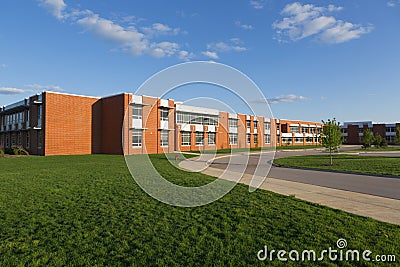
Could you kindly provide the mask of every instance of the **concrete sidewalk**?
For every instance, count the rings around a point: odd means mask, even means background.
[[[292,195],[300,199],[338,209],[351,213],[372,218],[377,220],[400,225],[400,200],[386,198],[341,190],[324,187],[289,181],[267,177],[259,188],[287,196]],[[205,159],[198,160],[194,159],[184,161],[179,164],[180,167],[189,171],[200,170],[205,174],[230,180],[228,177],[238,177],[238,173],[230,173],[221,169],[209,167]],[[243,184],[249,185],[253,175],[248,174],[244,174],[241,178],[239,182]],[[255,179],[262,180],[262,177],[255,177]]]

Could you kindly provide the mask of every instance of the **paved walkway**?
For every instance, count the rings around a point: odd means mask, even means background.
[[[259,188],[288,196],[293,195],[297,198],[319,204],[346,211],[355,214],[372,218],[377,220],[400,225],[400,200],[393,199],[346,191],[330,188],[267,177]],[[238,177],[238,173],[226,171],[226,170],[209,167],[209,156],[204,156],[200,159],[194,158],[179,163],[181,168],[192,171],[200,171],[205,174],[216,177],[230,180],[226,177]],[[249,185],[253,177],[251,174],[243,174],[239,182],[244,184]],[[262,181],[263,177],[255,177],[256,180]]]

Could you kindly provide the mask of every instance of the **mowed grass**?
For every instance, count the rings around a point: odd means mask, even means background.
[[[307,156],[300,156],[288,157],[274,160],[274,163],[284,166],[325,170],[342,171],[349,172],[370,174],[379,175],[387,175],[400,176],[400,157],[367,156],[349,155],[334,155],[333,166],[329,166],[330,161],[329,159],[329,155],[311,155]]]
[[[394,254],[399,261],[400,226],[384,223],[262,190],[249,194],[247,186],[239,184],[223,198],[209,205],[193,208],[174,207],[161,203],[144,193],[135,183],[128,171],[122,156],[99,155],[83,156],[29,157],[0,159],[0,266],[224,266],[283,265],[278,261],[258,262],[257,252],[267,245],[269,250],[313,249],[317,251],[336,247],[336,241],[340,238],[345,238],[350,249],[370,250],[375,254]],[[163,155],[152,155],[152,160],[157,169],[174,181],[189,185],[215,180],[199,173],[195,175],[173,168]],[[321,266],[319,262],[308,262],[302,263],[288,262],[290,266],[307,265]],[[354,262],[338,262],[338,266],[352,266]],[[367,266],[367,262],[358,262],[357,266]],[[333,264],[328,261],[325,265]]]

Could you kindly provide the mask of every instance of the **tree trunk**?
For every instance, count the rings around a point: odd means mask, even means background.
[[[330,166],[333,166],[333,161],[332,150],[330,150]]]

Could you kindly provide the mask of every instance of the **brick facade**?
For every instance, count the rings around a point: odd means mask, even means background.
[[[292,137],[290,145],[310,145],[319,143],[317,137],[323,124],[310,122],[282,120],[242,114],[234,114],[206,108],[186,106],[171,100],[167,100],[146,96],[136,96],[125,93],[102,98],[72,95],[49,92],[45,92],[0,109],[0,147],[11,148],[20,146],[26,148],[33,155],[60,155],[83,154],[141,154],[170,153],[175,151],[206,150],[233,148],[247,148],[266,147],[283,144],[284,138]],[[311,127],[315,127],[315,132],[311,132]],[[187,143],[183,144],[183,134]],[[190,117],[190,121],[181,121]],[[176,120],[180,113],[180,121]]]

